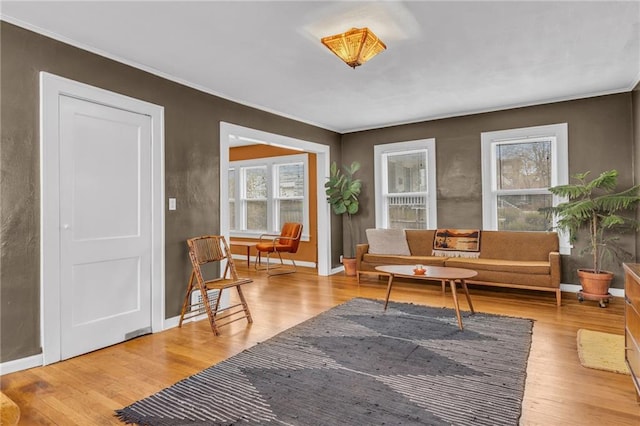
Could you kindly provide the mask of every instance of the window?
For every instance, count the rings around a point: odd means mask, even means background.
[[[232,236],[251,237],[256,237],[263,233],[279,233],[282,226],[285,222],[298,222],[303,223],[303,229],[309,230],[308,207],[304,200],[308,190],[308,163],[307,156],[303,154],[232,162],[230,164],[228,183],[229,193],[230,228]]]
[[[375,157],[376,195],[376,228],[425,229],[433,229],[437,228],[435,161],[435,139],[427,139],[414,141],[376,145],[374,149]]]
[[[483,228],[490,230],[523,231],[547,231],[555,225],[538,209],[556,205],[562,200],[555,198],[547,189],[551,186],[568,183],[568,160],[567,123],[561,124],[482,133],[483,218]],[[561,236],[561,252],[567,255],[569,246],[565,236]]]

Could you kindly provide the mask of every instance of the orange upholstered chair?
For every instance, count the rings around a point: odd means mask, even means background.
[[[292,256],[290,259],[294,268],[283,268],[284,265],[282,257],[282,253],[286,253],[293,254],[297,252],[302,232],[302,223],[287,222],[283,226],[280,234],[261,234],[260,240],[256,246],[257,252],[257,257],[255,265],[256,270],[266,270],[269,275],[292,273],[296,271],[296,265]],[[280,265],[274,267],[270,265],[270,255],[276,252],[280,260]],[[267,253],[266,266],[262,266],[262,253]],[[281,268],[281,271],[272,271]]]

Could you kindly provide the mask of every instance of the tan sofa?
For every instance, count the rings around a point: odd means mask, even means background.
[[[555,292],[557,306],[561,305],[561,293],[560,289],[561,267],[558,235],[554,232],[480,231],[480,253],[478,258],[432,256],[435,230],[405,230],[405,235],[410,255],[385,254],[369,254],[369,244],[358,244],[356,254],[358,283],[362,274],[384,275],[375,270],[375,266],[400,264],[413,265],[420,264],[427,265],[465,268],[477,271],[478,275],[466,282],[475,284]]]

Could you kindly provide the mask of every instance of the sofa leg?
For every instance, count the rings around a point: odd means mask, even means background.
[[[557,307],[560,307],[561,305],[561,290],[558,288],[556,291],[556,301]]]

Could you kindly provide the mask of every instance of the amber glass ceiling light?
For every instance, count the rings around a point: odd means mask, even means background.
[[[386,49],[385,45],[372,31],[367,28],[358,29],[353,27],[352,29],[344,33],[322,38],[321,42],[346,63],[353,68],[363,64],[379,53]]]

